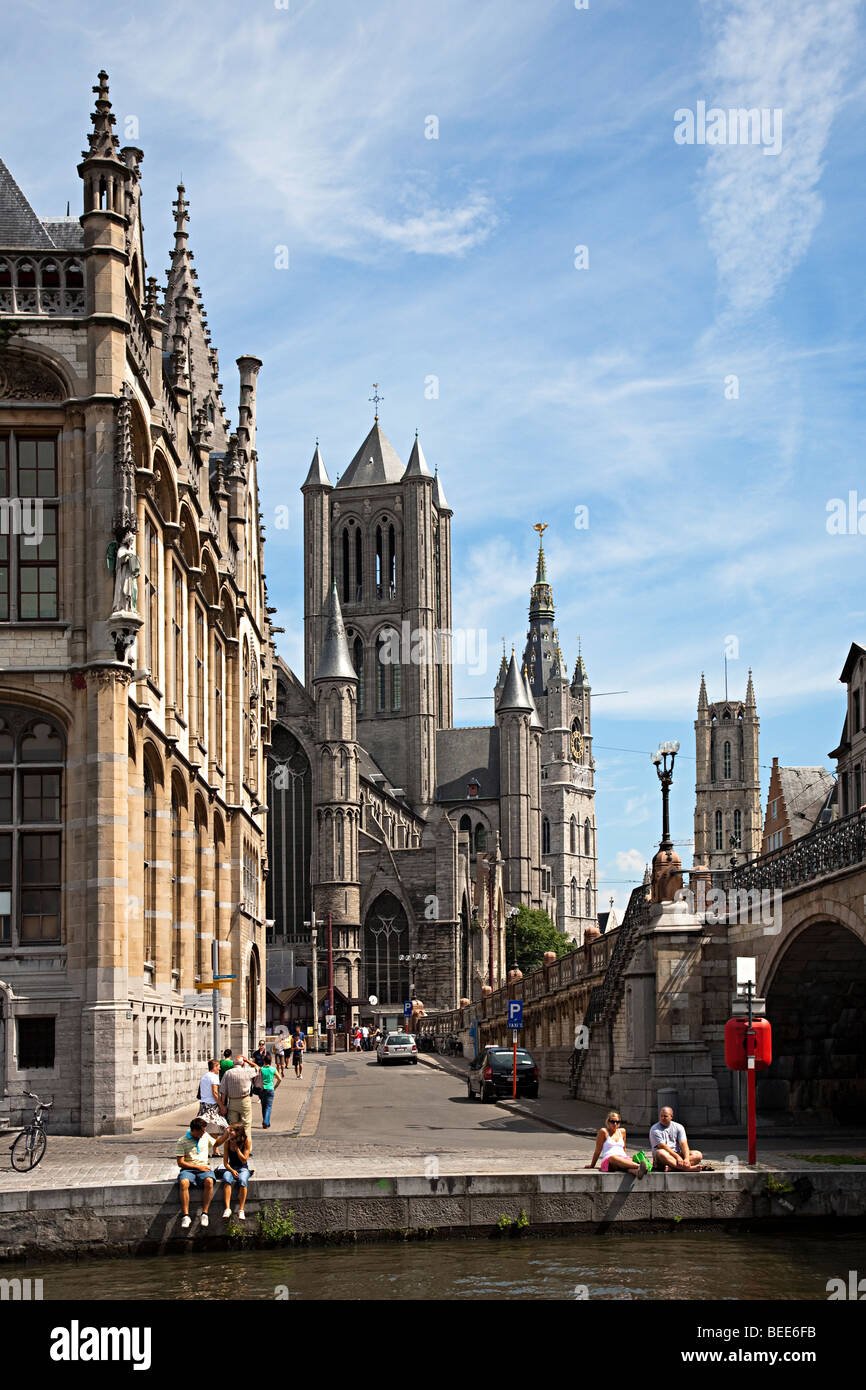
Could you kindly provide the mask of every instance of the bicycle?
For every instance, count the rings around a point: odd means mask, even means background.
[[[42,1102],[35,1093],[25,1092],[26,1096],[37,1101],[33,1121],[16,1138],[10,1149],[12,1167],[18,1171],[25,1172],[33,1169],[43,1159],[47,1146],[47,1138],[43,1113],[52,1107],[53,1101]]]

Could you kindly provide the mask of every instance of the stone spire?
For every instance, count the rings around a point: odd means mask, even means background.
[[[98,85],[91,89],[97,97],[95,108],[90,117],[94,130],[87,135],[89,150],[81,152],[85,163],[91,160],[112,161],[122,165],[119,149],[119,142],[113,131],[116,119],[113,113],[109,97],[108,76],[104,70],[98,73]]]
[[[434,475],[434,482],[433,499],[436,506],[440,512],[451,512],[451,509],[447,501],[437,468]]]
[[[414,477],[433,478],[425,459],[416,431],[414,444],[411,452],[409,461],[404,474],[404,480]]]
[[[756,701],[751,668],[749,668],[748,675],[747,687],[745,705],[746,709],[750,712],[756,711]]]
[[[525,664],[522,671],[522,678],[528,703],[531,709],[530,728],[534,730],[542,730],[543,726],[541,722],[533,696],[533,695]]]
[[[314,679],[315,683],[327,679],[357,681],[357,676],[350,655],[337,591],[336,580],[334,580],[329,598],[326,614],[327,622],[325,634]]]
[[[309,471],[301,490],[314,487],[321,487],[332,488],[324,464],[318,441],[317,440]]]
[[[579,648],[572,681],[572,687],[580,687],[588,684],[587,674],[582,655],[580,640],[578,638]]]
[[[704,673],[702,671],[701,676],[701,681],[698,704],[698,712],[699,716],[708,712],[708,699]]]
[[[504,712],[508,710],[520,710],[532,713],[535,707],[531,702],[513,650],[508,669],[504,688],[496,712]]]

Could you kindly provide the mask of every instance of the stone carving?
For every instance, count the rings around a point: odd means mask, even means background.
[[[137,580],[140,572],[140,562],[135,551],[135,538],[132,530],[128,529],[122,535],[120,539],[109,546],[106,560],[109,571],[113,573],[115,578],[112,614],[129,613],[136,613],[138,592]]]
[[[44,402],[61,401],[66,397],[66,390],[58,376],[40,363],[35,362],[6,352],[0,354],[0,399],[10,401]]]
[[[117,537],[137,530],[136,487],[136,474],[132,443],[132,416],[131,393],[128,384],[124,382],[121,396],[117,404],[116,413],[114,469],[114,516],[113,523]]]

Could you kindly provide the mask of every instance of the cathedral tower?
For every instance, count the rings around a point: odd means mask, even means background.
[[[702,673],[696,722],[696,792],[694,864],[717,870],[729,869],[733,854],[739,863],[760,853],[762,834],[761,798],[758,745],[759,727],[751,669],[748,678],[745,702],[734,699],[709,703]]]

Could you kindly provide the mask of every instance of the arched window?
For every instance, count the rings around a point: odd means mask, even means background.
[[[156,528],[150,519],[146,517],[144,532],[144,564],[143,587],[145,627],[144,638],[144,665],[150,671],[152,679],[158,686],[160,682],[159,663],[159,578],[160,572],[158,536]]]
[[[459,832],[469,834],[470,844],[470,848],[472,843],[472,822],[469,815],[463,815],[460,820],[459,825]]]
[[[172,651],[171,692],[171,701],[177,710],[184,711],[184,665],[183,652],[185,623],[184,614],[183,580],[178,566],[172,566],[171,647]]]
[[[484,852],[487,848],[487,830],[483,823],[479,822],[475,830],[475,849],[476,853]]]
[[[341,881],[345,876],[344,831],[343,814],[338,813],[335,820],[335,878]]]
[[[576,879],[572,877],[570,885],[570,916],[578,916],[578,887]]]
[[[224,909],[228,894],[224,887],[225,879],[225,832],[221,819],[215,816],[214,833],[214,855],[213,878],[214,896],[213,935],[217,941],[224,939],[226,934],[221,927]],[[268,816],[269,834],[272,817]],[[268,916],[274,916],[269,909]]]
[[[157,810],[154,779],[150,768],[145,764],[143,781],[144,799],[144,951],[145,961],[155,966],[157,950],[157,926],[156,913],[157,891]]]
[[[303,923],[310,920],[311,899],[310,870],[312,818],[311,768],[304,750],[294,735],[281,725],[274,725],[269,753],[269,813],[267,823],[268,858],[270,871],[266,879],[266,916],[275,921],[274,933],[278,936],[293,936],[304,933]]]
[[[742,846],[742,814],[740,810],[736,809],[733,814],[733,822],[734,848],[740,849]]]
[[[384,634],[380,634],[377,640],[376,654],[377,658],[376,673],[377,695],[377,712],[384,712],[387,707],[387,682],[388,666],[386,660],[386,640]]]
[[[396,546],[395,529],[392,523],[388,529],[388,575],[389,595],[390,599],[396,597],[397,589],[397,567]]]
[[[365,705],[365,681],[364,658],[364,648],[362,638],[356,634],[352,644],[352,658],[354,668],[358,677],[357,714],[363,714]]]
[[[172,893],[172,935],[171,966],[172,974],[179,976],[181,967],[181,922],[183,895],[182,890],[182,833],[180,807],[176,791],[172,791],[171,802]]]
[[[344,527],[342,534],[342,601],[347,604],[350,599],[350,556],[349,533],[348,527]]]
[[[723,820],[721,810],[715,811],[715,850],[719,851],[724,849],[723,834]]]
[[[402,685],[402,666],[398,663],[394,663],[391,668],[392,691],[391,706],[393,712],[398,712],[401,707]]]
[[[591,822],[587,816],[584,823],[584,852],[585,856],[591,856],[592,852],[592,831]]]
[[[360,603],[363,598],[363,545],[361,528],[357,527],[355,531],[355,600]]]
[[[542,854],[550,854],[551,850],[550,822],[548,817],[544,816],[542,820]]]
[[[588,877],[585,887],[585,916],[590,919],[593,915],[592,906],[592,886],[591,881]]]
[[[731,775],[731,745],[729,741],[725,741],[723,747],[723,775],[724,779],[730,779]]]
[[[215,636],[213,646],[213,744],[212,742],[214,760],[220,768],[224,768],[224,700],[225,678],[225,651],[221,640]]]
[[[29,946],[61,940],[61,848],[63,740],[59,727],[42,715],[35,719],[31,710],[4,707],[0,716],[0,944]]]
[[[364,934],[364,967],[366,978],[365,997],[374,994],[378,997],[380,1008],[411,998],[408,961],[399,959],[409,950],[409,934],[407,918],[401,903],[394,895],[387,891],[380,894],[366,914]],[[422,999],[421,980],[417,979],[418,993]]]
[[[577,836],[577,823],[576,819],[573,815],[570,819],[569,833],[570,853],[575,855],[578,851]]]
[[[377,599],[382,599],[384,595],[383,582],[384,554],[383,556],[383,538],[381,525],[376,527],[376,567],[375,571],[376,593]]]

